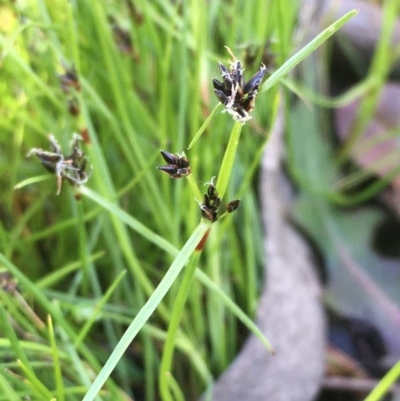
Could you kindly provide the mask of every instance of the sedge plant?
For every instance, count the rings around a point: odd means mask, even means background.
[[[257,276],[262,265],[262,235],[255,191],[251,184],[268,137],[265,127],[272,124],[280,97],[274,85],[357,13],[351,11],[290,58],[289,40],[295,23],[295,8],[287,16],[284,39],[287,59],[260,87],[252,121],[233,121],[229,113],[221,114],[221,105],[213,107],[207,93],[224,45],[230,45],[237,54],[235,43],[256,40],[253,58],[261,60],[266,39],[277,32],[273,16],[279,6],[289,8],[290,1],[233,2],[227,7],[218,1],[206,8],[201,0],[189,2],[77,2],[59,1],[56,8],[41,0],[4,4],[0,10],[6,23],[0,39],[4,77],[1,93],[4,100],[1,141],[7,156],[0,159],[3,178],[2,213],[0,266],[2,270],[0,340],[1,346],[0,401],[32,396],[39,400],[120,400],[140,394],[150,401],[161,395],[164,400],[196,397],[230,363],[241,343],[237,333],[242,323],[270,347],[252,320],[259,292]],[[176,181],[154,168],[160,164],[160,149],[187,155],[192,173]],[[83,169],[80,158],[63,153],[63,158],[38,152],[48,150],[50,132],[65,151],[74,131],[82,140],[88,170]],[[240,198],[242,206],[233,215],[221,213],[214,222],[215,203],[205,204],[204,193],[211,185],[224,203]],[[43,174],[42,165],[24,157],[31,150],[56,177]],[[88,184],[83,185],[85,171],[92,171]],[[237,12],[244,16],[239,26]]]

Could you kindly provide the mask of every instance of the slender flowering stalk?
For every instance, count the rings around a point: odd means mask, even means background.
[[[211,112],[207,119],[206,120],[199,129],[198,131],[193,138],[187,148],[187,149],[191,149],[197,141],[207,128],[211,121],[214,116],[214,115],[220,106],[220,104],[218,103]]]
[[[216,186],[222,199],[226,191],[231,174],[236,154],[237,147],[239,143],[240,136],[242,128],[242,124],[236,122],[231,132],[227,148],[224,155],[220,169]]]

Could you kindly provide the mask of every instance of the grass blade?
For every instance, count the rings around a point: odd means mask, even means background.
[[[205,233],[209,228],[209,224],[200,223],[186,243],[174,261],[158,286],[128,328],[117,345],[104,366],[83,399],[83,401],[93,401],[95,397],[102,387],[110,375],[128,347],[139,331],[151,316],[174,282]]]
[[[358,10],[353,10],[348,13],[332,24],[323,31],[304,47],[288,60],[264,82],[261,87],[259,92],[266,92],[271,88],[283,77],[291,70],[308,56],[319,47],[336,32],[345,24],[351,19],[358,14]]]

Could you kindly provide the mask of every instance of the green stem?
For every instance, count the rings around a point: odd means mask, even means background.
[[[191,142],[190,143],[187,149],[191,149],[206,129],[211,121],[215,113],[218,109],[220,107],[221,103],[218,103],[214,108],[208,117],[195,135]]]
[[[242,128],[243,124],[239,122],[236,122],[232,130],[227,148],[224,156],[218,176],[216,187],[219,195],[221,199],[222,199],[226,191],[229,180],[233,166],[237,148],[239,141]]]
[[[186,177],[187,181],[190,187],[195,198],[198,202],[202,202],[203,196],[195,180],[194,179],[192,174],[191,174],[187,176]]]
[[[83,401],[93,401],[96,396],[101,389],[130,344],[158,306],[172,285],[190,257],[201,239],[209,228],[209,224],[200,223],[186,243],[155,290],[146,303],[140,310],[128,328],[115,348],[83,399]]]
[[[373,390],[367,397],[364,401],[377,401],[381,399],[387,392],[400,376],[400,361],[391,368],[391,369],[381,380],[378,384]]]
[[[185,270],[183,277],[174,305],[170,320],[167,336],[164,347],[161,363],[159,380],[161,396],[163,401],[173,401],[169,390],[171,368],[176,336],[186,300],[188,296],[200,255],[200,252],[195,252],[192,256],[189,264]]]
[[[277,70],[261,85],[260,92],[266,92],[277,83],[290,71],[298,64],[302,61],[325,42],[329,38],[336,32],[346,23],[356,15],[358,14],[358,10],[352,10],[339,19],[328,27],[311,41],[288,60]]]

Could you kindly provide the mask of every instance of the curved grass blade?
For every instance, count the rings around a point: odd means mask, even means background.
[[[212,292],[217,295],[222,303],[224,303],[227,308],[264,344],[268,351],[274,354],[274,350],[272,345],[262,332],[253,321],[253,320],[246,315],[235,303],[232,299],[221,290],[216,283],[211,280],[206,274],[199,269],[196,269],[196,278],[206,287]]]
[[[178,251],[175,247],[166,240],[153,232],[148,227],[141,223],[137,220],[121,209],[116,205],[110,202],[95,192],[86,187],[82,186],[80,189],[80,192],[87,197],[91,199],[100,205],[119,218],[123,222],[130,227],[139,234],[153,243],[157,246],[173,256],[177,255]]]
[[[57,346],[56,337],[51,317],[51,315],[47,315],[48,333],[49,336],[54,364],[53,363],[54,375],[54,381],[56,384],[56,392],[58,401],[65,401],[64,393],[64,389],[62,373],[59,354],[59,349]]]
[[[201,222],[197,227],[180,252],[159,284],[146,303],[139,312],[126,331],[112,353],[82,401],[93,401],[96,396],[114,369],[126,350],[140,330],[150,317],[164,297],[176,279],[205,233],[209,228],[209,224]]]
[[[237,147],[238,145],[243,124],[239,122],[236,122],[232,130],[229,141],[220,169],[216,185],[217,190],[220,198],[223,198],[227,188],[233,165],[236,154]]]
[[[371,393],[366,397],[364,401],[376,401],[381,400],[383,396],[387,393],[392,385],[397,381],[400,376],[400,361],[393,366],[390,370],[381,380]]]
[[[195,144],[206,129],[211,121],[214,115],[220,106],[221,104],[222,103],[218,103],[214,108],[208,117],[195,135],[194,137],[188,146],[187,149],[191,149],[193,146]]]
[[[22,181],[16,185],[15,184],[14,189],[19,189],[29,185],[49,179],[51,176],[47,174],[46,175],[42,175],[29,178]]]
[[[358,10],[352,10],[339,19],[328,27],[318,35],[310,42],[288,60],[276,71],[261,85],[260,92],[266,92],[271,88],[284,76],[298,64],[311,54],[314,51],[319,47],[353,17],[358,14]]]

